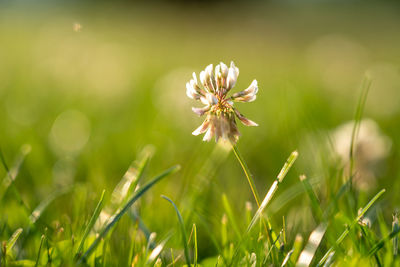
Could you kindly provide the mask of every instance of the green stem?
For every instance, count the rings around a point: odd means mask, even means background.
[[[250,172],[244,160],[240,154],[236,145],[232,143],[232,145],[233,151],[241,166],[245,174],[251,189],[254,197],[256,201],[258,208],[260,207],[260,199],[254,183],[254,181]]]

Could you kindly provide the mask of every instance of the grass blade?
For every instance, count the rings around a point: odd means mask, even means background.
[[[7,242],[6,246],[6,250],[7,252],[10,251],[15,244],[19,237],[23,231],[23,229],[22,228],[18,228],[13,234]]]
[[[99,201],[92,216],[89,221],[89,222],[86,227],[81,241],[77,251],[76,253],[76,257],[79,257],[79,253],[80,254],[83,247],[86,239],[94,225],[97,219],[100,214],[101,210],[103,206],[104,198],[105,194],[105,190],[103,190]]]
[[[93,253],[94,249],[98,246],[100,242],[128,210],[141,196],[153,186],[161,180],[167,176],[176,172],[181,168],[177,165],[168,169],[159,175],[142,187],[136,191],[135,191],[133,195],[121,210],[114,216],[112,221],[108,223],[105,227],[99,234],[92,244],[82,257],[79,262],[80,263],[84,261]]]
[[[399,221],[397,212],[393,215],[392,230],[392,231],[396,231],[400,229]],[[393,239],[393,255],[395,258],[398,254],[398,238],[396,235]]]
[[[296,160],[298,156],[298,151],[293,151],[285,163],[273,184],[272,185],[266,195],[256,212],[247,228],[246,233],[243,235],[238,244],[233,255],[231,264],[235,260],[241,246],[246,239],[251,230],[254,226],[271,200],[279,185],[281,183]],[[276,237],[275,240],[272,240],[271,245],[274,245],[276,242]]]
[[[196,224],[193,224],[194,236],[194,267],[197,267],[198,263],[197,265],[198,257],[198,250],[197,235],[197,231]]]
[[[38,253],[35,265],[35,267],[37,267],[39,264],[41,254],[41,250],[44,242],[45,236],[46,235],[42,235],[41,237],[41,241],[39,247]]]
[[[151,146],[147,146],[138,154],[140,154],[137,160],[136,160],[131,164],[121,180],[115,188],[111,196],[111,202],[112,206],[118,206],[126,200],[127,196],[131,195],[134,190],[135,190],[136,186],[143,177],[144,172],[150,160],[154,153],[154,148]]]
[[[189,267],[191,266],[191,263],[189,255],[189,249],[188,247],[186,233],[183,219],[177,207],[173,201],[167,197],[163,195],[162,198],[163,198],[171,203],[171,204],[174,208],[176,212],[178,219],[182,235],[182,240],[184,247],[184,253],[186,262]]]
[[[385,189],[383,189],[378,193],[377,193],[361,211],[358,216],[357,216],[349,227],[347,227],[345,231],[341,234],[335,243],[335,247],[337,247],[345,238],[349,232],[352,227],[354,227],[364,215],[368,210],[378,199],[385,191]],[[319,261],[318,266],[322,266],[327,259],[334,250],[334,247],[331,247],[325,254],[321,260]]]
[[[305,175],[301,175],[299,179],[303,185],[306,192],[311,202],[311,206],[313,211],[313,214],[315,214],[318,220],[321,221],[323,212],[322,211],[317,197],[309,181]]]
[[[349,156],[350,161],[349,174],[349,179],[353,179],[352,178],[353,174],[354,161],[355,143],[355,142],[358,132],[362,116],[362,115],[366,101],[369,89],[371,85],[371,80],[367,78],[363,80],[363,82],[361,90],[361,94],[358,102],[355,117],[355,122],[352,131],[350,147]],[[352,188],[352,181],[350,180],[350,188]]]
[[[287,265],[290,259],[290,258],[294,251],[293,250],[293,249],[289,251],[285,257],[281,265],[281,267],[283,267]]]
[[[3,166],[7,173],[0,187],[0,200],[2,199],[7,191],[10,187],[12,188],[15,196],[22,207],[23,207],[27,214],[30,214],[30,209],[23,200],[18,190],[14,184],[14,182],[18,175],[19,171],[26,156],[30,153],[31,148],[29,145],[26,145],[22,146],[20,155],[17,158],[14,164],[11,169],[9,168],[1,149],[0,147],[0,160]]]
[[[256,201],[258,207],[260,207],[260,200],[259,195],[256,189],[255,184],[249,169],[243,158],[239,152],[236,145],[232,143],[232,145],[233,151],[241,166],[244,172],[249,184],[254,197]]]
[[[303,250],[300,255],[297,263],[296,266],[301,267],[309,266],[310,265],[316,251],[325,233],[327,228],[327,224],[325,223],[321,223],[310,235],[308,242]]]
[[[128,201],[128,197],[132,195],[136,188],[139,182],[144,176],[144,172],[150,160],[154,153],[154,148],[151,146],[146,146],[139,154],[138,158],[133,161],[119,182],[115,187],[111,195],[110,203],[105,206],[102,210],[95,225],[96,228],[98,229],[105,225],[109,223],[109,220],[112,220],[112,214],[114,214]]]
[[[26,156],[30,153],[31,149],[30,145],[25,145],[21,147],[21,151],[11,168],[9,168],[7,164],[4,156],[0,148],[0,160],[7,173],[3,180],[3,182],[0,189],[0,197],[2,197],[9,187],[11,185],[12,185],[18,175],[23,162],[24,162]]]
[[[278,188],[279,184],[281,183],[288,172],[297,158],[298,157],[298,153],[299,152],[295,151],[291,153],[291,154],[281,170],[276,179],[272,185],[269,190],[258,209],[255,214],[251,222],[248,227],[246,232],[249,233],[257,221],[260,217],[262,213],[271,200],[273,196]]]
[[[369,252],[369,256],[371,256],[375,254],[383,247],[384,247],[385,242],[393,238],[396,238],[400,231],[400,228],[398,227],[396,228],[394,228],[392,232],[387,236],[383,238],[377,243],[375,245]]]
[[[69,191],[74,187],[70,186],[59,190],[57,190],[39,204],[34,210],[31,214],[29,218],[31,224],[35,224],[36,222],[40,217],[46,208],[57,198],[69,192]]]
[[[237,223],[233,214],[231,206],[228,200],[226,195],[224,193],[222,196],[222,202],[226,213],[230,222],[231,222],[233,230],[239,239],[241,235]]]
[[[154,264],[162,251],[164,249],[165,245],[168,241],[170,239],[171,235],[170,234],[162,241],[153,249],[148,258],[147,263],[150,266],[154,266]]]

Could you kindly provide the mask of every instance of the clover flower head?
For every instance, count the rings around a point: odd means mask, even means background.
[[[255,79],[247,89],[233,94],[228,98],[227,94],[235,85],[239,74],[239,70],[232,61],[229,68],[222,62],[214,68],[212,64],[208,65],[204,70],[200,72],[199,80],[194,72],[193,77],[190,81],[186,83],[186,93],[189,98],[200,101],[206,106],[199,108],[193,107],[192,109],[198,116],[206,115],[206,120],[191,134],[196,135],[205,133],[203,140],[208,141],[215,137],[216,143],[220,139],[227,140],[236,143],[240,135],[236,123],[236,116],[245,126],[258,126],[256,123],[243,116],[234,106],[234,102],[251,102],[255,100],[258,89],[258,85]]]

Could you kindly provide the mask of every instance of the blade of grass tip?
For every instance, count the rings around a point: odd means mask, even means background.
[[[166,177],[176,172],[180,169],[179,165],[170,168],[165,171],[137,190],[121,210],[114,216],[112,221],[108,223],[93,242],[92,244],[85,253],[80,259],[79,264],[86,260],[94,251],[97,246],[98,246],[100,242],[107,234],[112,228],[121,218],[138,199],[147,191],[153,186],[161,180]]]
[[[46,235],[42,235],[41,238],[40,244],[37,257],[35,265],[35,267],[37,267],[39,264],[41,254],[41,250],[44,242],[45,236]]]
[[[327,259],[329,255],[333,252],[335,247],[339,246],[340,244],[345,238],[349,232],[351,228],[355,226],[364,215],[378,199],[378,198],[387,190],[383,189],[378,193],[376,194],[360,212],[358,216],[354,219],[351,225],[344,230],[344,231],[339,237],[335,243],[335,245],[328,250],[324,255],[320,261],[319,260],[318,266],[322,266]]]
[[[189,249],[188,247],[186,233],[183,219],[177,207],[173,201],[167,197],[163,195],[161,197],[168,201],[174,208],[176,212],[178,219],[182,235],[182,240],[184,247],[184,253],[186,262],[188,266],[189,267],[191,266],[191,263],[189,255]]]
[[[224,195],[223,193],[222,197],[222,201],[224,208],[229,220],[231,223],[233,229],[238,238],[240,238],[241,234],[240,233],[239,228],[236,221],[234,216],[229,202],[225,193]]]
[[[366,101],[369,89],[371,85],[371,81],[370,79],[366,77],[363,82],[361,90],[361,94],[358,102],[355,117],[355,122],[352,131],[350,147],[349,156],[350,161],[349,174],[350,183],[349,184],[351,190],[350,191],[352,190],[352,181],[354,162],[355,141],[358,134],[360,124],[362,116],[362,115]]]
[[[308,242],[303,250],[300,255],[296,265],[297,267],[301,267],[310,266],[311,263],[317,249],[325,233],[327,228],[327,224],[325,223],[321,223],[310,235]]]
[[[193,224],[194,234],[194,267],[197,267],[198,263],[197,265],[198,257],[198,250],[197,235],[197,231],[196,224]]]
[[[305,190],[311,202],[311,206],[313,211],[313,215],[314,213],[318,220],[319,221],[323,220],[322,219],[322,215],[323,213],[320,206],[319,201],[309,181],[305,175],[301,175],[299,178],[304,187]]]
[[[70,186],[57,190],[40,203],[34,210],[31,214],[29,218],[31,224],[35,224],[40,217],[44,211],[54,200],[63,195],[71,191],[73,187],[74,186]]]
[[[85,229],[83,236],[76,253],[75,257],[78,258],[81,252],[84,245],[86,239],[93,227],[98,217],[99,216],[104,203],[105,190],[103,190],[100,198],[98,202],[94,212],[91,217]]]
[[[262,213],[271,200],[273,196],[278,188],[279,184],[281,183],[288,172],[297,158],[298,157],[298,153],[299,152],[295,151],[291,153],[291,154],[281,170],[276,179],[270,188],[258,209],[253,217],[252,221],[251,222],[248,227],[246,232],[249,233],[257,221],[260,217]]]
[[[23,231],[23,229],[22,228],[18,228],[13,234],[7,242],[6,247],[7,254],[10,251],[15,244],[19,237]]]

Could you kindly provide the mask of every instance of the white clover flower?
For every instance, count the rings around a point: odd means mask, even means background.
[[[374,187],[376,183],[376,174],[379,166],[389,155],[391,147],[391,142],[390,138],[383,134],[380,128],[376,122],[370,119],[363,119],[360,123],[358,134],[356,137],[354,145],[355,170],[354,183],[358,189],[367,190]],[[351,137],[354,125],[354,121],[339,126],[332,134],[333,148],[335,153],[344,165],[345,169],[349,169],[349,154],[351,142]]]
[[[233,105],[234,101],[239,102],[251,102],[255,100],[258,89],[258,85],[255,79],[248,88],[242,91],[235,93],[230,97],[227,97],[227,93],[233,88],[236,83],[239,74],[239,70],[232,61],[229,68],[222,62],[214,68],[212,64],[208,65],[205,70],[200,72],[200,84],[195,73],[193,73],[193,78],[186,85],[186,93],[188,97],[202,102],[205,106],[201,108],[191,108],[198,116],[206,115],[206,118],[202,125],[195,130],[192,134],[197,135],[205,133],[203,140],[207,141],[211,140],[214,135],[217,142],[220,138],[226,140],[236,143],[240,135],[236,124],[235,115],[245,126],[258,126],[256,123],[243,116]]]

